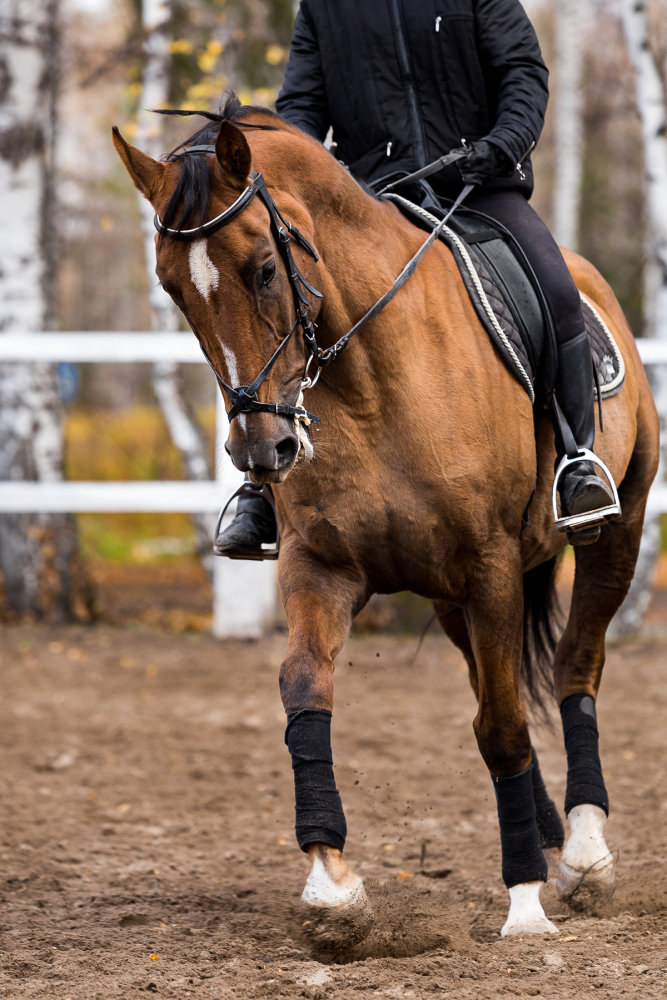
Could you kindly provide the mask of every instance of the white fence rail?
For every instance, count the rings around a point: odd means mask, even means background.
[[[216,438],[216,479],[208,482],[82,482],[0,482],[0,512],[153,512],[216,513],[243,478],[224,457],[223,445],[228,433],[228,422],[222,401],[218,396]],[[42,333],[0,335],[0,363],[35,361],[46,362],[135,363],[163,361],[182,363],[206,363],[195,339],[190,333],[116,332],[46,332]],[[213,632],[220,637],[258,637],[275,614],[275,564],[215,559]],[[667,364],[667,342],[643,339],[637,342],[644,365]],[[649,497],[649,511],[652,515],[667,512],[667,484],[656,482]]]
[[[215,479],[210,481],[114,482],[110,481],[0,482],[0,512],[52,513],[57,512],[149,512],[217,513],[243,478],[226,458],[223,445],[228,433],[228,422],[221,398],[216,394],[217,402]],[[206,363],[195,338],[189,333],[116,332],[45,332],[40,333],[0,335],[0,363],[33,361],[62,362],[152,363],[158,361],[185,363]],[[276,607],[275,564],[215,559],[213,589],[213,633],[220,638],[258,638],[274,619]]]

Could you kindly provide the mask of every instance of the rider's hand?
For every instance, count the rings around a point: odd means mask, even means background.
[[[466,184],[481,185],[488,183],[501,173],[507,171],[509,164],[507,158],[498,146],[486,140],[482,139],[472,144],[469,153],[457,162],[457,166],[463,180]]]

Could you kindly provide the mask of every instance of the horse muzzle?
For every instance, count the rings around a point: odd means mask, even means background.
[[[225,445],[225,449],[228,453],[235,467],[248,475],[251,482],[257,485],[268,483],[279,483],[284,480],[297,462],[300,444],[296,433],[291,429],[282,434],[265,435],[256,437],[245,431],[234,421],[230,430],[230,435]]]

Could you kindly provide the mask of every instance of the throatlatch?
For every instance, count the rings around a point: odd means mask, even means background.
[[[306,709],[289,715],[285,741],[291,755],[294,775],[296,808],[296,839],[302,851],[311,843],[322,843],[342,851],[345,843],[347,828],[340,797],[334,779],[330,732],[331,726],[331,711]]]
[[[609,800],[602,773],[599,752],[599,743],[595,701],[592,696],[585,694],[576,694],[568,697],[563,701],[560,707],[568,765],[565,807],[566,815],[577,805],[590,804],[600,806],[608,816],[609,810]]]

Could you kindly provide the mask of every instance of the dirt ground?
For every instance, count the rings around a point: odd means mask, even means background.
[[[378,636],[352,639],[338,660],[334,725],[336,772],[349,824],[347,859],[365,878],[375,909],[375,926],[365,943],[322,953],[299,901],[307,866],[294,841],[292,779],[276,679],[285,637],[254,643],[217,643],[204,633],[176,633],[143,625],[85,627],[5,626],[0,637],[3,696],[0,723],[2,805],[0,919],[0,993],[1,997],[85,1000],[155,996],[210,999],[447,997],[664,998],[667,994],[666,773],[664,637],[611,646],[599,708],[603,761],[612,803],[608,840],[618,855],[618,887],[612,912],[598,919],[574,914],[558,901],[551,883],[543,893],[546,911],[561,929],[558,938],[500,939],[508,902],[501,878],[494,795],[472,735],[473,699],[461,659],[445,639],[430,634],[415,661],[417,640]],[[564,761],[559,731],[540,728],[534,738],[553,797],[563,803]]]

